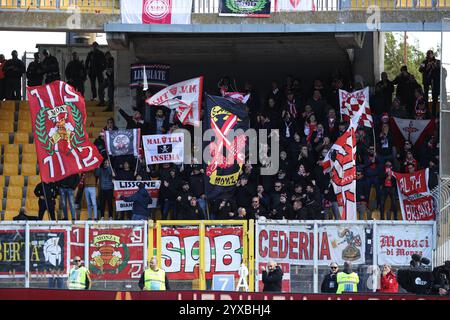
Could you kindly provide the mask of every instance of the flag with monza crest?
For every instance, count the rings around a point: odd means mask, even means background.
[[[207,99],[207,111],[205,115],[203,124],[204,130],[212,129],[214,133],[212,142],[208,142],[204,145],[206,153],[211,159],[206,159],[206,168],[205,191],[209,199],[214,199],[220,197],[225,200],[232,197],[240,174],[245,163],[246,145],[246,137],[244,133],[249,127],[249,118],[244,104],[236,100],[223,97],[206,95]]]
[[[92,170],[100,166],[103,160],[95,145],[90,142],[86,130],[86,118],[85,99],[73,87],[62,81],[55,81],[46,85],[27,88],[31,119],[41,178],[43,182],[55,182],[71,175]]]

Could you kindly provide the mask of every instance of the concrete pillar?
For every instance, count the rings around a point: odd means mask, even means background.
[[[380,43],[383,39],[379,36],[380,32],[367,32],[365,36],[362,48],[354,48],[354,58],[352,68],[355,82],[363,82],[365,86],[373,86],[377,80],[380,76],[380,65],[382,61],[384,61],[380,51],[380,46],[383,46],[382,42]]]

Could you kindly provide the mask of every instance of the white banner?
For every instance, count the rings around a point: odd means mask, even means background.
[[[157,205],[159,193],[160,186],[161,180],[137,181],[113,181],[114,185],[114,198],[116,199],[116,211],[125,211],[132,210],[133,204],[132,202],[126,202],[121,200],[117,200],[121,196],[127,197],[132,195],[138,191],[138,186],[140,183],[144,183],[146,189],[152,199],[152,203],[147,208],[155,208]]]
[[[380,225],[377,229],[378,260],[378,264],[382,265],[386,263],[397,266],[408,266],[411,260],[411,256],[416,253],[431,260],[432,260],[433,237],[433,225]]]
[[[127,24],[190,24],[191,22],[192,0],[120,0],[120,7],[122,23]]]
[[[170,109],[175,110],[178,118],[182,124],[187,125],[199,126],[200,124],[202,98],[203,82],[203,76],[176,83],[161,90],[146,100],[146,103],[151,106],[165,106]]]
[[[275,1],[276,8],[275,9],[276,12],[288,12],[309,11],[316,11],[315,5],[313,0],[279,0]]]
[[[313,254],[314,234],[312,225],[299,225],[291,224],[287,225],[263,224],[258,223],[256,236],[257,254],[257,261],[260,263],[266,263],[273,260],[279,263],[287,263],[293,265],[314,265]],[[342,266],[345,261],[349,261],[356,265],[365,263],[365,230],[363,226],[347,225],[349,226],[319,226],[319,240],[318,265],[328,265],[333,261]]]
[[[146,163],[149,165],[151,164],[164,163],[182,163],[184,159],[184,133],[172,133],[174,134],[154,135],[149,135],[143,136],[143,146],[145,154]]]

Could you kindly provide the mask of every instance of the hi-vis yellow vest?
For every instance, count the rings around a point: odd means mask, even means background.
[[[340,271],[337,275],[337,282],[338,286],[336,294],[340,294],[343,292],[357,292],[357,285],[359,282],[359,277],[354,271],[350,274],[345,273]]]
[[[145,270],[144,275],[144,290],[156,291],[161,290],[166,290],[165,281],[165,271],[161,269],[159,269],[155,271],[149,268],[150,269]]]
[[[73,268],[71,269],[69,274],[68,283],[68,288],[72,290],[82,290],[86,289],[86,282],[87,274],[89,273],[88,269],[83,266],[82,266],[78,268],[79,269]]]

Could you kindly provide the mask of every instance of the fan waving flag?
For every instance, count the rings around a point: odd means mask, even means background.
[[[42,181],[47,182],[53,182],[61,180],[66,177],[75,174],[92,170],[100,166],[103,160],[95,145],[89,142],[86,130],[86,119],[85,100],[73,87],[62,81],[55,81],[44,86],[28,87],[27,91],[30,108],[30,112],[39,167]]]
[[[360,109],[364,109],[360,119],[360,125],[364,125],[366,127],[373,128],[373,120],[370,109],[369,102],[369,88],[368,87],[351,93],[344,90],[339,90],[340,110],[341,116],[343,121],[349,121]]]
[[[341,218],[344,220],[356,220],[356,148],[356,141],[355,132],[363,110],[359,110],[351,120],[349,128],[338,138],[329,151],[322,163],[322,166],[325,173],[330,172],[331,180],[338,203],[342,210]]]
[[[108,154],[114,156],[130,155],[139,156],[140,140],[140,129],[131,129],[127,130],[110,130],[105,131],[106,147]]]
[[[200,126],[200,120],[202,99],[203,81],[203,76],[201,76],[196,78],[180,82],[167,87],[158,92],[147,100],[146,103],[151,106],[166,106],[167,108],[175,110],[178,118],[183,125]]]

